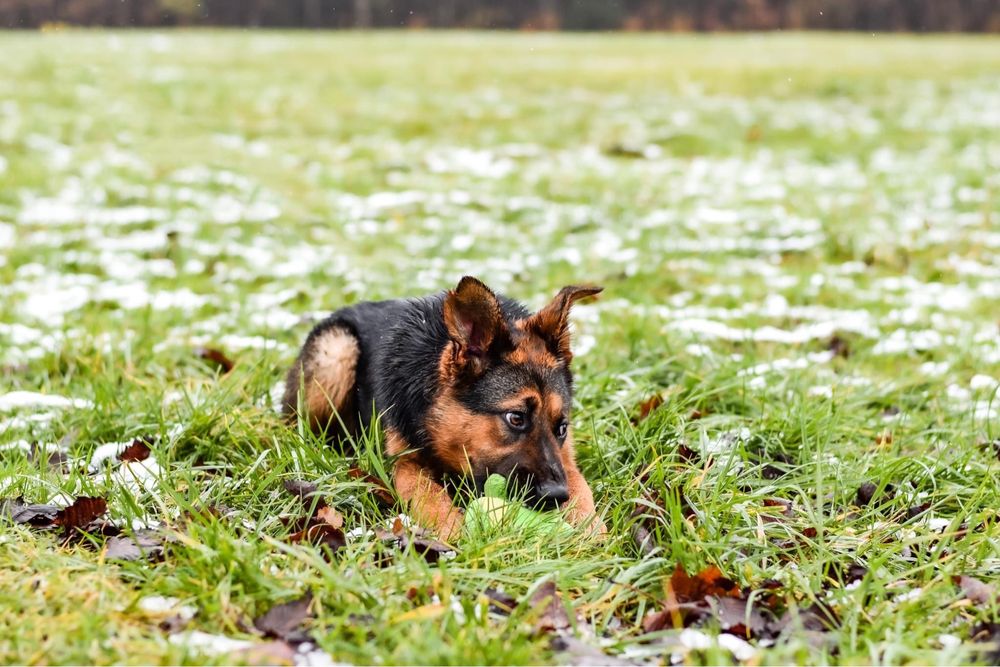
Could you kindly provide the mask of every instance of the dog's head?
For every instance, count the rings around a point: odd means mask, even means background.
[[[429,414],[427,426],[435,459],[451,474],[459,473],[480,488],[489,474],[498,473],[510,479],[515,487],[527,489],[529,500],[544,505],[562,504],[569,497],[565,467],[573,458],[570,418],[572,387],[569,312],[574,301],[600,293],[601,287],[565,286],[546,307],[529,316],[508,321],[496,295],[480,281],[465,276],[456,288],[446,294],[442,312],[449,339],[439,361],[440,391]]]

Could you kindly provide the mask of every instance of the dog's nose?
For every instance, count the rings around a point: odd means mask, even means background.
[[[539,503],[544,506],[559,506],[566,502],[569,498],[569,492],[566,484],[552,481],[548,481],[538,485],[535,490],[535,496]]]

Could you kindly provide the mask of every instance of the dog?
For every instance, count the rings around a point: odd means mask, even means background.
[[[313,328],[287,376],[283,410],[290,420],[301,419],[315,432],[344,441],[370,426],[376,414],[383,428],[386,453],[394,459],[393,484],[415,520],[448,541],[459,536],[463,516],[455,501],[459,487],[481,491],[488,475],[498,473],[527,492],[527,501],[547,508],[562,507],[571,523],[602,532],[603,526],[596,514],[592,491],[576,465],[570,416],[573,388],[568,316],[573,302],[601,293],[602,287],[567,286],[535,314],[514,300],[495,293],[477,278],[465,276],[454,289],[426,297],[361,303],[338,310]]]

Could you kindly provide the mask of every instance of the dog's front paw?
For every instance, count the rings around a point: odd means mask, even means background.
[[[576,527],[582,529],[589,534],[601,536],[607,534],[607,527],[592,507],[588,509],[582,510],[576,507],[570,507],[567,512],[566,517],[567,521]]]
[[[440,519],[434,527],[438,534],[439,539],[450,544],[454,544],[461,536],[464,524],[464,515],[458,508],[452,508],[444,517]]]

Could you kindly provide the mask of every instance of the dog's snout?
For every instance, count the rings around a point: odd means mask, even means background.
[[[541,484],[535,488],[535,495],[539,503],[545,506],[559,506],[566,502],[569,498],[568,486],[564,483],[554,481],[550,481]]]

